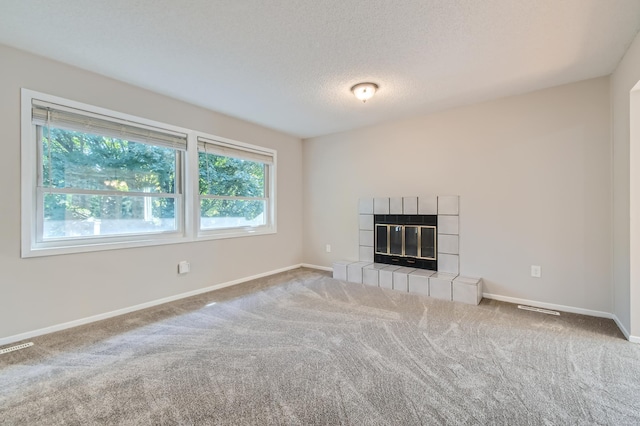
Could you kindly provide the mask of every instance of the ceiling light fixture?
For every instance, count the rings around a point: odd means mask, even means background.
[[[359,83],[353,86],[351,90],[355,96],[357,98],[365,103],[369,99],[374,96],[375,93],[378,88],[378,84],[367,82],[363,83]]]

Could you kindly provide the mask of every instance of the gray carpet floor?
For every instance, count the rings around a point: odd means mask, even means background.
[[[334,425],[537,424],[640,424],[640,346],[626,342],[612,321],[566,313],[558,317],[518,310],[515,305],[485,300],[477,307],[333,280],[327,273],[299,269],[134,313],[33,339],[35,346],[0,356],[0,425],[177,424]]]

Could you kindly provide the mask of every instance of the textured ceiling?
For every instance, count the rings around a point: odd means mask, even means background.
[[[191,0],[187,1],[165,0],[0,0],[0,43],[22,49],[224,113],[302,137],[322,135],[394,119],[610,74],[615,68],[640,27],[640,0]],[[370,80],[380,85],[379,93],[364,105],[348,91],[353,84]]]

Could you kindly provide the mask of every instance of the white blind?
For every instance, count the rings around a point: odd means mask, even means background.
[[[272,165],[274,162],[274,154],[268,151],[264,151],[257,148],[252,148],[235,145],[219,141],[198,137],[198,151],[211,154],[235,158]]]
[[[32,121],[35,125],[58,127],[70,130],[148,144],[182,150],[186,150],[187,144],[187,135],[185,134],[99,114],[33,99],[32,104]]]

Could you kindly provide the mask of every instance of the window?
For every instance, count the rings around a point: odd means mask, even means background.
[[[199,230],[202,235],[244,232],[249,233],[269,230],[273,227],[272,196],[271,191],[272,185],[271,178],[275,152],[244,145],[233,144],[228,141],[207,139],[203,137],[198,137],[198,167],[199,171],[198,182],[199,204]]]
[[[32,120],[36,127],[38,167],[37,176],[37,207],[38,223],[36,243],[44,243],[49,241],[76,240],[98,237],[182,232],[180,217],[183,203],[181,183],[182,153],[186,148],[186,135],[174,135],[107,120],[102,117],[85,115],[80,111],[45,102],[34,100],[32,104]]]
[[[23,257],[190,241],[199,239],[220,238],[275,232],[275,205],[274,201],[275,151],[209,135],[198,134],[192,131],[23,89],[22,170],[22,207],[23,211],[22,240]]]

